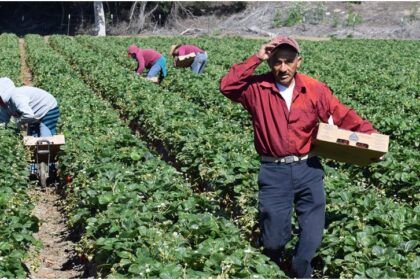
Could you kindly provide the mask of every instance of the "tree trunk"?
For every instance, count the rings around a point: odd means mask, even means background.
[[[175,1],[176,2],[172,2],[171,11],[170,9],[170,14],[169,14],[167,22],[170,24],[168,25],[175,25],[175,24],[177,21],[179,16],[180,6],[179,2]]]
[[[129,23],[130,25],[132,20],[136,7],[138,2],[136,0],[132,5],[130,9],[129,16]]]
[[[140,5],[140,10],[138,18],[138,31],[139,33],[142,29],[143,30],[145,23],[145,13],[147,2],[141,2]]]
[[[95,28],[97,32],[97,36],[106,36],[105,20],[105,16],[103,6],[103,4],[104,3],[95,1],[96,2],[93,2],[94,7],[95,23]]]

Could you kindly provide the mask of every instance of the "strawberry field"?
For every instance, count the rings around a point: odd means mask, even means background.
[[[8,129],[0,128],[0,186],[1,190],[0,195],[0,276],[8,278],[26,278],[26,272],[21,260],[26,258],[29,245],[37,243],[31,234],[38,230],[38,221],[31,213],[33,206],[25,190],[28,186],[26,170],[25,153],[23,143],[13,129]],[[20,80],[20,60],[18,44],[18,37],[8,34],[4,34],[0,36],[0,76],[7,76],[16,81],[16,84],[21,84]]]
[[[66,187],[65,203],[70,227],[82,236],[78,244],[78,256],[94,266],[98,277],[127,278],[285,278],[285,274],[254,246],[258,188],[256,182],[259,163],[253,144],[252,125],[248,114],[240,105],[232,103],[219,92],[219,80],[234,63],[240,62],[256,51],[264,41],[239,38],[157,38],[107,38],[52,36],[47,39],[35,34],[24,37],[28,65],[32,72],[34,85],[45,89],[58,98],[62,114],[58,129],[67,139],[60,158],[60,170],[74,178]],[[323,160],[326,172],[327,222],[322,243],[315,259],[315,277],[330,278],[420,278],[419,215],[419,112],[420,43],[416,41],[335,40],[318,42],[300,40],[304,59],[301,71],[327,83],[343,103],[353,108],[383,133],[390,135],[390,151],[382,162],[364,168]],[[25,258],[28,245],[36,242],[30,235],[36,230],[37,222],[30,214],[31,207],[24,191],[28,184],[25,174],[26,163],[21,139],[9,129],[0,129],[2,147],[0,173],[2,193],[0,197],[0,275],[26,277],[20,261]],[[159,87],[135,75],[136,62],[127,58],[126,47],[133,43],[145,48],[153,48],[166,55],[171,45],[186,42],[198,45],[208,51],[209,63],[203,76],[194,75],[189,69],[173,69],[172,58],[168,59],[168,76]],[[17,36],[3,33],[0,37],[0,73],[20,83],[20,61]],[[297,228],[287,251],[288,259],[296,239]],[[256,69],[259,73],[269,70],[265,64]]]

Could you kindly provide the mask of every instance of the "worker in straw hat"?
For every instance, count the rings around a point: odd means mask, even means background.
[[[325,223],[325,209],[326,199],[324,189],[324,170],[319,160],[311,151],[319,120],[326,123],[331,115],[335,124],[342,128],[370,134],[376,132],[371,123],[361,118],[351,109],[340,103],[327,85],[308,76],[297,72],[302,62],[300,46],[294,38],[280,36],[261,46],[259,51],[242,62],[233,66],[220,82],[220,91],[231,100],[241,103],[251,115],[254,131],[254,145],[261,159],[261,164],[258,178],[259,192],[259,223],[260,231],[259,244],[263,246],[263,252],[281,267],[293,274],[289,276],[300,278],[310,278],[313,270],[311,262],[321,242]],[[293,255],[290,268],[284,257],[284,248],[291,237],[291,222],[293,207],[297,216],[299,229],[298,240]],[[263,61],[267,61],[271,71],[260,75],[252,74]]]
[[[193,72],[197,74],[202,74],[207,63],[208,58],[207,53],[203,50],[194,45],[172,45],[170,51],[170,56],[171,54],[174,58],[174,65],[175,67],[179,67],[179,58],[183,56],[187,56],[191,54],[195,55],[193,59],[191,59],[191,64],[187,64],[186,67],[190,67],[192,71]]]

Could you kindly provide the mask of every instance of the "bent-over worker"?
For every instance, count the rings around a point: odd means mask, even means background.
[[[15,87],[14,81],[6,77],[4,77],[0,79],[0,105],[2,108],[2,121],[7,124],[12,116],[16,118],[16,122],[18,126],[27,123],[28,125],[28,135],[37,137],[52,136],[56,134],[57,123],[60,115],[58,104],[56,99],[48,92],[42,89],[30,86]]]

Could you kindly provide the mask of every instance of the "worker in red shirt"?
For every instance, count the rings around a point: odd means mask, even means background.
[[[158,52],[152,49],[143,49],[139,48],[135,45],[128,46],[128,55],[134,59],[136,59],[138,63],[136,71],[137,74],[140,75],[142,74],[145,68],[150,69],[147,75],[147,79],[149,79],[156,82],[160,82],[163,78],[167,76],[166,60],[165,57]]]
[[[207,63],[208,57],[206,52],[198,47],[194,45],[172,45],[170,51],[170,56],[171,54],[174,58],[174,66],[177,67],[176,61],[179,56],[184,56],[193,53],[195,54],[194,60],[193,60],[191,65],[189,65],[191,68],[192,72],[193,72],[197,74],[202,74]]]
[[[254,142],[256,150],[261,157],[261,164],[258,178],[259,192],[259,209],[260,243],[263,247],[263,252],[281,267],[285,264],[283,257],[283,249],[291,237],[291,220],[293,206],[297,215],[299,226],[299,240],[295,247],[291,268],[294,278],[310,278],[313,270],[311,262],[321,242],[325,221],[325,213],[324,170],[318,158],[312,154],[311,147],[316,135],[319,120],[326,123],[330,116],[340,128],[371,134],[377,132],[368,121],[362,119],[351,109],[340,103],[327,85],[297,71],[302,61],[299,45],[294,38],[280,36],[261,46],[259,51],[241,63],[234,65],[220,81],[220,91],[231,100],[241,103],[251,115],[254,131]],[[254,71],[263,61],[267,61],[272,71],[261,75],[253,75]]]

